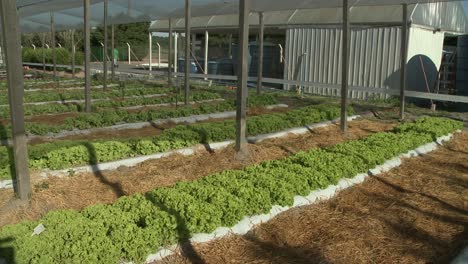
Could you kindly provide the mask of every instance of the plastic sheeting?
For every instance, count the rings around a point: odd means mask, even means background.
[[[56,30],[62,30],[81,27],[83,23],[83,17],[82,0],[18,0],[18,6],[20,17],[20,21],[23,32],[34,32],[49,31],[50,12],[54,12]],[[185,0],[109,0],[109,24],[121,24],[133,22],[149,21],[173,18],[180,18],[184,16],[184,12]],[[252,12],[266,11],[278,11],[295,9],[299,10],[304,9],[335,8],[342,7],[342,0],[251,0],[251,8]],[[238,0],[192,0],[192,17],[198,17],[220,15],[238,14]],[[398,5],[404,3],[412,4],[419,3],[434,3],[435,1],[429,0],[350,0],[349,3],[351,7],[360,6],[369,6]],[[94,26],[102,23],[103,7],[103,0],[91,0],[91,24]],[[367,12],[367,15],[372,16],[372,12]]]
[[[459,2],[444,2],[440,3],[432,3],[409,5],[409,20],[414,24],[435,28],[450,32],[459,33],[464,33],[468,32],[468,21],[465,15],[463,5]],[[281,27],[311,25],[335,25],[341,23],[342,19],[342,15],[341,8],[323,8],[319,9],[290,10],[280,11],[272,11],[264,13],[264,19],[266,27]],[[392,6],[360,6],[352,8],[350,12],[350,22],[357,24],[367,24],[371,25],[380,24],[401,24],[402,10],[401,5],[394,5]],[[217,15],[213,16],[196,17],[192,19],[192,30],[215,30],[236,29],[238,24],[238,19],[237,15]],[[168,20],[157,20],[152,23],[150,27],[150,31],[159,31],[164,32],[168,31]],[[184,18],[180,18],[173,22],[174,31],[183,31],[185,27]],[[258,13],[250,13],[250,25],[258,26],[259,22]]]

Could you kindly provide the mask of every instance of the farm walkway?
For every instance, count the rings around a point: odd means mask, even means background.
[[[448,263],[468,245],[468,133],[465,131],[444,147],[425,156],[406,160],[402,166],[380,176],[371,178],[362,184],[342,192],[333,199],[314,205],[291,210],[258,227],[246,236],[233,236],[206,244],[194,245],[187,257],[173,256],[165,259],[162,263],[350,263]]]

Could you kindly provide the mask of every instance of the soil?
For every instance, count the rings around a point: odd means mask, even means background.
[[[147,192],[157,187],[173,185],[177,182],[194,180],[207,175],[229,169],[238,169],[267,160],[279,159],[302,150],[333,145],[348,140],[360,138],[372,133],[391,129],[395,124],[368,120],[350,121],[349,133],[344,137],[337,125],[333,125],[315,130],[307,134],[298,136],[291,135],[285,138],[265,141],[255,145],[249,145],[251,159],[244,161],[235,160],[235,151],[233,146],[215,152],[211,152],[204,149],[199,151],[193,156],[187,156],[176,155],[158,160],[149,161],[132,168],[121,167],[117,170],[97,173],[87,173],[65,178],[57,178],[41,179],[36,175],[33,179],[34,185],[30,205],[21,207],[10,207],[9,202],[13,196],[13,190],[0,190],[0,226],[7,224],[16,223],[22,220],[38,219],[51,210],[64,209],[71,209],[80,210],[87,206],[98,203],[111,203],[121,196]]]
[[[401,166],[379,176],[370,178],[362,184],[341,192],[333,199],[309,206],[292,209],[257,227],[245,236],[233,235],[210,243],[184,246],[181,254],[171,256],[158,263],[412,263],[448,263],[468,245],[468,132],[464,132],[443,147],[424,156],[405,160]]]

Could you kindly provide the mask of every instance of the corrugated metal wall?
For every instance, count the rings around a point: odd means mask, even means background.
[[[327,87],[305,87],[305,92],[326,95],[338,95],[336,88],[341,82],[341,28],[293,28],[286,31],[286,55],[285,78],[289,80],[299,80],[327,85]],[[350,86],[388,88],[398,89],[399,85],[400,41],[400,27],[396,27],[352,28],[350,46]],[[351,92],[350,96],[363,99],[370,97],[369,93],[363,92]]]

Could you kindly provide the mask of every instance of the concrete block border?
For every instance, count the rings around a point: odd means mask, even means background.
[[[43,170],[39,172],[39,175],[44,178],[53,177],[65,177],[77,173],[92,173],[109,170],[115,170],[122,166],[133,167],[146,161],[159,159],[176,154],[187,156],[193,155],[195,152],[203,149],[207,149],[211,151],[223,149],[234,143],[233,139],[221,142],[211,143],[204,145],[199,144],[191,147],[160,153],[145,156],[141,156],[93,165],[89,165],[60,170]],[[290,134],[298,135],[307,133],[314,129],[327,126],[339,122],[339,118],[334,120],[322,122],[303,127],[294,128],[268,134],[255,136],[246,138],[249,142],[256,143],[269,139],[286,137]],[[13,184],[11,180],[0,181],[0,189],[5,189],[12,188]],[[361,117],[358,115],[348,117],[349,122]]]

